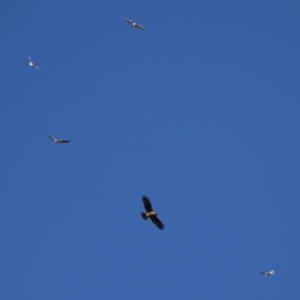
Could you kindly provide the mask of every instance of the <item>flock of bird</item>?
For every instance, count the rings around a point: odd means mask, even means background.
[[[157,216],[159,214],[153,210],[152,205],[148,197],[146,196],[142,196],[142,199],[146,212],[142,212],[141,215],[144,220],[147,220],[149,217],[153,223],[161,230],[164,229],[164,225]],[[125,18],[122,18],[135,29],[147,30],[145,27],[137,23]],[[70,141],[69,140],[61,139],[54,138],[54,137],[48,134],[46,135],[57,145],[66,143],[70,143]],[[32,61],[29,55],[28,54],[29,66],[40,70],[42,69]],[[270,271],[260,272],[267,277],[271,276],[275,274],[275,273],[274,269]]]

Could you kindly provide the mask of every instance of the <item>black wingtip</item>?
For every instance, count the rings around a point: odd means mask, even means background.
[[[143,195],[142,198],[143,200],[147,200],[149,198],[145,195]]]

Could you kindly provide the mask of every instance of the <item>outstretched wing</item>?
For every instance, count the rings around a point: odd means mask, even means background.
[[[159,220],[157,216],[151,216],[151,218],[150,216],[151,220],[160,230],[164,229],[164,227],[163,223]]]
[[[142,198],[144,205],[146,211],[149,212],[153,211],[151,203],[148,197],[146,196],[142,196]]]
[[[56,139],[52,136],[47,134],[48,137],[54,141]]]
[[[143,30],[148,30],[146,28],[141,25],[137,24],[136,27]]]
[[[131,20],[123,18],[126,22],[132,25],[133,25],[133,22]]]
[[[67,140],[60,140],[57,142],[62,143],[69,143],[71,141]]]

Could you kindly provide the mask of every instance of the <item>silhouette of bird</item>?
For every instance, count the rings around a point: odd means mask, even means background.
[[[71,141],[62,139],[57,139],[52,136],[47,134],[48,137],[53,140],[53,142],[57,145],[65,143],[69,143]]]
[[[146,28],[139,24],[128,19],[123,18],[125,19],[124,20],[128,23],[133,26],[133,28],[137,29],[138,27],[138,29],[147,30]]]
[[[272,271],[262,272],[260,273],[266,276],[271,276],[275,274],[274,271],[275,270],[270,270]]]
[[[36,68],[37,69],[41,70],[41,68],[34,63],[31,59],[29,55],[28,56],[29,62],[29,66],[32,67]]]
[[[142,198],[146,212],[147,213],[143,212],[141,214],[144,220],[147,220],[149,217],[153,223],[161,230],[164,229],[164,226],[162,222],[158,219],[157,214],[152,208],[151,202],[147,196],[142,196]]]

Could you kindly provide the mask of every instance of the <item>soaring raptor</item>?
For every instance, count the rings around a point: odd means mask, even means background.
[[[147,213],[143,212],[141,214],[144,220],[147,220],[149,217],[153,223],[161,230],[164,229],[164,226],[162,222],[158,219],[157,214],[152,208],[151,202],[147,196],[142,196],[142,198],[146,212]]]
[[[48,137],[52,140],[53,140],[53,142],[57,145],[65,143],[69,143],[71,141],[62,139],[57,139],[52,136],[47,134]]]

